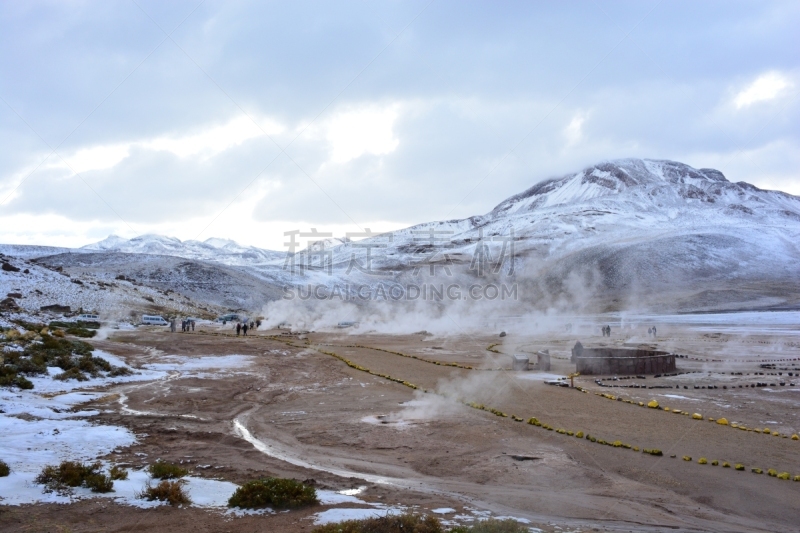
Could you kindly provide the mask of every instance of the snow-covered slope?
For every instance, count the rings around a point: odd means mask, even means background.
[[[778,191],[765,191],[744,182],[730,183],[718,169],[695,169],[684,164],[670,161],[628,159],[602,163],[563,177],[546,180],[500,203],[489,215],[496,217],[503,214],[513,214],[566,205],[587,205],[660,211],[695,207],[705,211],[723,211],[727,214],[739,214],[787,217],[800,222],[798,198]]]
[[[80,258],[91,260],[92,254],[79,254],[69,253],[50,256],[45,260],[28,260],[0,254],[0,262],[5,262],[19,270],[0,270],[0,309],[11,313],[19,311],[29,315],[46,312],[58,315],[69,309],[73,314],[82,311],[99,313],[104,320],[138,321],[142,314],[173,314],[199,316],[206,314],[213,316],[218,310],[209,310],[206,302],[198,302],[179,294],[170,293],[168,285],[146,284],[133,279],[116,279],[116,269],[107,269],[99,276],[87,269],[69,269]]]
[[[425,282],[433,261],[437,279],[458,279],[459,273],[472,281],[505,280],[513,259],[513,279],[526,287],[521,297],[533,303],[571,308],[603,310],[633,306],[696,310],[800,305],[800,198],[782,192],[762,190],[746,183],[730,183],[719,170],[693,168],[678,162],[630,159],[606,162],[560,178],[546,180],[502,202],[486,215],[451,221],[427,223],[357,243],[348,243],[332,248],[334,272],[344,272],[354,256],[362,265],[366,263],[366,245],[370,244],[373,270],[393,282]],[[375,278],[351,271],[347,278],[360,282],[375,282]],[[491,268],[489,273],[478,270],[480,252]],[[505,259],[500,273],[491,273],[501,257]],[[296,258],[302,262],[305,251]],[[443,268],[451,264],[450,274]]]
[[[203,242],[193,240],[181,241],[176,238],[157,235],[142,235],[129,240],[112,235],[102,241],[85,246],[79,250],[93,252],[115,252],[158,255],[166,255],[191,259],[208,260],[228,265],[255,265],[267,263],[283,257],[282,253],[248,246],[243,246],[231,240],[211,238]]]
[[[686,311],[800,306],[800,198],[782,192],[762,190],[747,183],[731,183],[716,169],[698,169],[673,161],[629,159],[604,162],[565,176],[542,181],[502,202],[486,214],[465,219],[426,223],[353,243],[331,238],[294,255],[295,271],[288,270],[286,253],[243,246],[229,240],[211,238],[203,242],[147,234],[130,240],[114,236],[79,250],[81,254],[62,255],[47,264],[99,276],[104,269],[118,271],[216,305],[231,307],[258,305],[258,300],[280,298],[283,286],[348,285],[353,292],[360,286],[457,283],[516,283],[519,287],[519,305],[574,311],[602,311],[629,308]],[[168,260],[163,256],[180,257],[203,264]],[[213,262],[234,270],[216,271]],[[206,275],[209,290],[202,289]],[[215,284],[223,294],[213,294]]]

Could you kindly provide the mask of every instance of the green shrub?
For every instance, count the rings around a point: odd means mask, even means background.
[[[149,466],[149,473],[153,478],[165,480],[166,479],[176,479],[188,475],[188,470],[177,465],[165,462],[159,460]]]
[[[113,480],[128,480],[128,471],[114,464],[109,471],[109,477]]]
[[[8,464],[1,460],[0,461],[0,477],[7,477],[10,473],[10,468]]]
[[[112,365],[111,369],[107,375],[111,377],[126,376],[133,374],[133,373],[129,368],[123,367],[114,366]]]
[[[23,376],[18,374],[15,368],[10,365],[0,365],[0,387],[4,386],[8,387],[16,385],[21,389],[31,389],[34,387],[32,382]]]
[[[54,377],[53,379],[64,381],[73,379],[79,381],[87,381],[89,378],[75,366],[69,369]]]
[[[437,518],[430,516],[422,516],[408,513],[401,515],[390,515],[359,520],[350,520],[338,523],[327,524],[314,529],[311,533],[445,533],[441,523]]]
[[[34,387],[33,383],[24,376],[16,376],[15,383],[20,389],[27,390],[33,389]]]
[[[155,500],[168,502],[171,506],[183,505],[187,505],[191,503],[191,498],[183,491],[183,480],[172,481],[164,480],[154,487],[148,481],[142,493],[137,494],[137,497],[151,501]]]
[[[94,492],[109,492],[113,490],[113,481],[107,476],[103,475],[100,471],[102,465],[98,462],[88,465],[75,461],[64,461],[57,466],[51,465],[46,465],[35,479],[35,483],[45,485],[45,491],[50,492],[54,491],[64,493],[75,487],[85,487],[90,489]]]
[[[3,363],[0,367],[0,386],[9,386],[16,385],[22,388],[33,388],[33,384],[23,376],[47,374],[48,367],[55,366],[65,371],[54,379],[86,381],[88,376],[97,377],[106,374],[112,377],[128,375],[132,373],[128,368],[114,366],[104,359],[92,355],[93,347],[86,342],[66,339],[55,335],[58,330],[52,335],[42,333],[40,342],[29,342],[22,352],[12,352],[5,354]]]
[[[56,327],[64,329],[76,327],[78,328],[91,329],[99,329],[101,326],[100,322],[94,321],[87,321],[79,320],[74,322],[58,321],[52,321],[48,324],[50,328],[56,328]]]
[[[489,519],[480,521],[470,526],[458,526],[450,530],[451,533],[529,533],[529,528],[513,519],[506,519],[502,520],[491,518]]]
[[[101,474],[94,474],[86,477],[83,484],[93,492],[100,493],[113,492],[113,481],[110,476]]]
[[[96,331],[85,328],[77,327],[70,327],[65,330],[66,334],[78,337],[85,338],[90,338],[94,337],[97,333]]]
[[[29,322],[22,320],[14,320],[13,322],[28,331],[37,332],[41,331],[45,326],[44,324],[40,323],[35,323]]]
[[[315,489],[296,480],[279,478],[269,478],[247,482],[238,488],[229,500],[228,506],[252,509],[265,507],[282,508],[296,508],[318,503]]]

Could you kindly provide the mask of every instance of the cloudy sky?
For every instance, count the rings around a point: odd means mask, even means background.
[[[338,235],[367,228],[380,232],[421,222],[482,214],[507,197],[547,177],[564,174],[605,159],[632,157],[671,159],[720,170],[730,179],[800,194],[800,2],[708,1],[554,2],[376,1],[366,2],[118,1],[0,2],[0,242],[79,246],[116,234],[128,238],[153,232],[185,239],[229,238],[245,244],[282,250],[285,231],[317,229]]]

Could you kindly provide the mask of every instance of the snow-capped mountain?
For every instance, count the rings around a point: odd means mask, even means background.
[[[173,237],[149,234],[136,237],[129,240],[113,235],[101,241],[82,247],[81,251],[117,252],[139,254],[166,255],[191,259],[214,261],[222,264],[243,266],[264,264],[282,258],[284,254],[249,246],[243,246],[231,240],[215,238],[210,238],[203,242],[194,240],[182,241]]]
[[[615,208],[626,207],[650,211],[688,208],[701,206],[705,209],[715,208],[734,215],[778,215],[800,220],[800,202],[797,197],[778,191],[765,191],[744,182],[734,183],[728,181],[720,171],[712,169],[695,169],[685,164],[669,161],[629,159],[602,163],[573,174],[540,182],[522,193],[513,196],[498,205],[490,214],[494,216],[532,211],[570,204],[585,204]]]
[[[526,284],[529,301],[578,303],[581,299],[594,302],[593,308],[609,309],[633,305],[645,306],[664,305],[678,309],[706,309],[733,306],[778,306],[800,304],[800,198],[782,192],[762,190],[747,183],[730,183],[719,170],[693,168],[678,162],[629,159],[605,162],[562,177],[546,180],[504,201],[487,214],[460,220],[427,223],[356,243],[347,243],[331,249],[335,271],[344,272],[355,260],[363,264],[370,244],[373,270],[396,282],[425,281],[425,274],[452,265],[449,275],[455,277],[454,271],[475,279],[488,276],[478,268],[481,259],[494,265],[503,259],[502,270],[491,279],[500,280],[513,264],[514,278]],[[351,270],[348,279],[368,283],[375,278]],[[305,251],[296,258],[302,262]]]
[[[278,298],[286,285],[349,285],[352,289],[360,285],[426,283],[518,283],[520,305],[575,311],[603,311],[635,308],[684,311],[792,307],[800,305],[800,198],[782,192],[762,190],[744,182],[731,183],[716,169],[698,169],[673,161],[629,159],[604,162],[565,176],[545,180],[504,201],[484,215],[458,220],[430,222],[355,242],[326,238],[288,258],[286,253],[244,246],[229,240],[212,238],[202,242],[148,234],[128,240],[114,236],[77,250],[70,257],[61,250],[43,262],[75,272],[99,273],[106,267],[180,291],[188,263],[161,261],[155,256],[169,256],[200,262],[191,268],[192,297],[201,297],[204,272],[215,271],[213,287],[230,278],[245,291],[240,295],[234,291],[218,303],[229,307],[254,305],[256,298]],[[237,271],[216,272],[214,262]],[[136,261],[130,254],[147,256]]]

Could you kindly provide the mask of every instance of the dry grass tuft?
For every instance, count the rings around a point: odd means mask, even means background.
[[[163,480],[157,485],[153,486],[148,482],[142,492],[137,495],[138,498],[145,499],[149,501],[167,501],[171,506],[183,505],[187,505],[191,504],[191,500],[183,489],[183,480],[173,481]]]
[[[401,515],[390,515],[360,520],[350,520],[338,523],[327,524],[314,529],[311,533],[445,533],[441,523],[437,518],[430,516],[424,516],[408,513]],[[472,531],[463,529],[455,529],[451,531]]]
[[[318,503],[315,489],[296,480],[279,478],[269,478],[247,482],[238,488],[229,500],[227,506],[252,509],[267,507],[280,508],[298,508]]]
[[[113,480],[128,480],[128,471],[114,464],[109,471],[109,477]]]
[[[150,465],[149,472],[153,478],[165,480],[166,479],[177,479],[187,475],[189,470],[171,463],[160,461],[158,461]]]
[[[61,494],[69,493],[72,488],[79,487],[89,488],[93,492],[104,493],[113,491],[113,482],[111,478],[101,473],[102,464],[98,462],[88,465],[74,461],[64,461],[57,466],[51,465],[46,465],[35,479],[35,483],[45,485],[45,492],[57,492]]]

